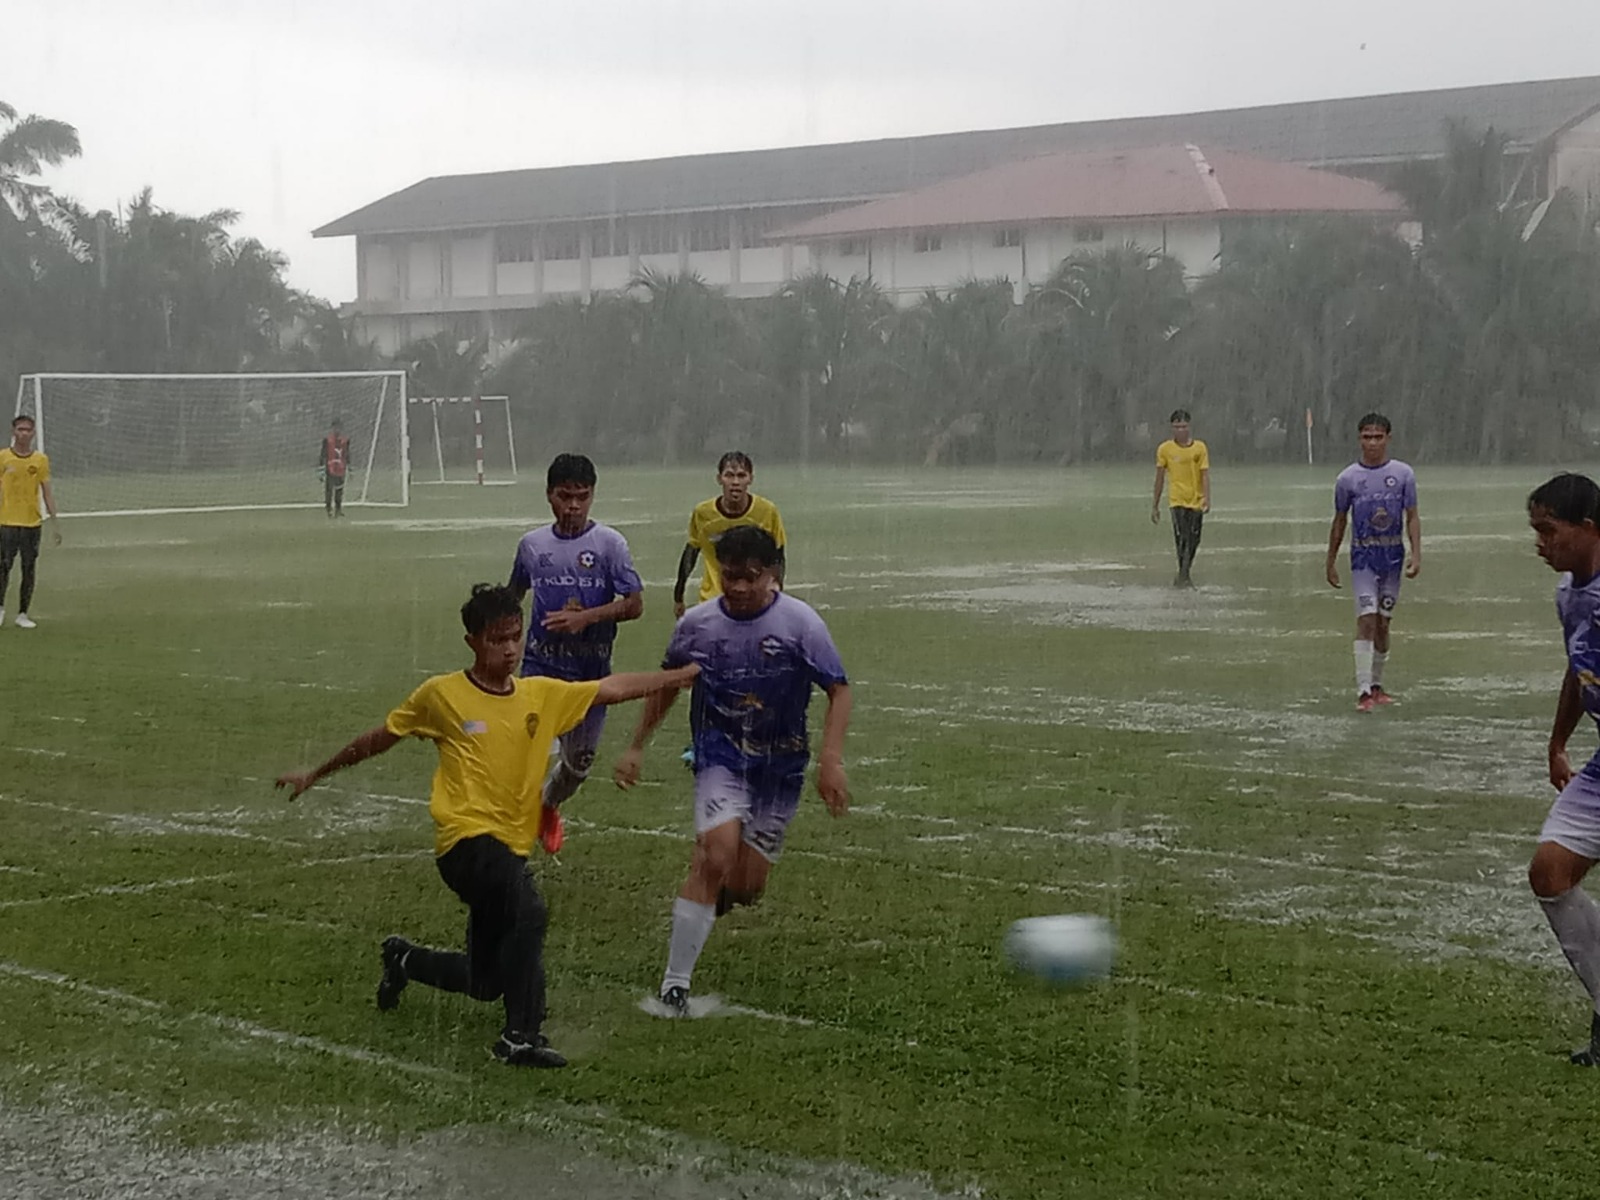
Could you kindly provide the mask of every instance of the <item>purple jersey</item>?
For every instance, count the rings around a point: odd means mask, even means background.
[[[1563,630],[1567,656],[1571,672],[1579,681],[1583,709],[1600,723],[1600,624],[1600,575],[1581,585],[1577,584],[1570,573],[1563,573],[1557,588],[1556,607]]]
[[[522,666],[523,676],[546,676],[572,681],[596,680],[609,674],[611,649],[617,632],[615,621],[598,622],[575,634],[550,633],[543,626],[544,617],[558,611],[597,607],[642,590],[642,584],[632,562],[627,542],[615,529],[593,521],[581,534],[569,537],[558,534],[553,524],[527,532],[519,542],[510,578],[510,586],[520,591],[532,591],[534,596]]]
[[[696,770],[719,765],[744,776],[756,772],[780,774],[803,770],[809,756],[806,715],[813,685],[824,689],[847,681],[839,654],[821,617],[804,602],[780,592],[769,606],[754,617],[738,618],[727,613],[721,596],[692,607],[678,623],[663,661],[667,669],[698,662],[702,670],[693,687],[691,713]]]
[[[1339,473],[1335,488],[1336,513],[1350,513],[1351,543],[1350,561],[1352,570],[1370,570],[1380,575],[1396,572],[1403,568],[1405,557],[1404,531],[1405,513],[1417,506],[1415,474],[1406,463],[1392,459],[1378,466],[1368,466],[1358,461]]]

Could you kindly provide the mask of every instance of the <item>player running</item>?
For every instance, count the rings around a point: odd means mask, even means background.
[[[618,622],[637,620],[643,613],[642,583],[634,567],[626,539],[615,529],[590,519],[597,477],[593,462],[582,454],[559,454],[547,470],[547,495],[554,523],[530,531],[519,541],[508,583],[521,601],[531,589],[534,598],[520,674],[572,681],[596,680],[608,675]],[[582,723],[559,738],[559,758],[544,786],[540,842],[547,853],[556,854],[563,844],[564,832],[559,806],[573,795],[587,778],[604,728],[605,706],[594,706]]]
[[[393,1010],[409,981],[483,1000],[504,999],[505,1023],[491,1053],[507,1065],[552,1068],[567,1065],[540,1030],[545,1016],[545,974],[542,955],[549,912],[529,873],[526,859],[538,834],[542,808],[538,793],[553,739],[579,725],[594,706],[620,702],[691,682],[698,668],[611,676],[585,683],[514,676],[524,635],[520,598],[508,587],[478,584],[460,611],[474,663],[466,670],[429,678],[380,725],[361,734],[316,768],[284,773],[275,783],[296,798],[326,775],[387,751],[408,735],[431,740],[439,751],[430,800],[438,873],[469,909],[466,953],[425,948],[396,935],[384,940],[377,1007]]]
[[[36,564],[41,543],[40,496],[52,523],[52,544],[59,546],[62,540],[56,506],[50,484],[51,474],[48,456],[33,447],[36,424],[33,417],[20,413],[11,420],[12,443],[0,452],[0,622],[4,621],[4,607],[12,566],[20,555],[21,563],[19,610],[14,623],[19,629],[34,629],[37,623],[28,615],[36,582]]]
[[[1204,514],[1210,511],[1211,500],[1208,450],[1204,442],[1192,438],[1190,412],[1178,408],[1169,417],[1172,436],[1157,447],[1151,522],[1159,524],[1159,507],[1164,483],[1170,478],[1169,502],[1179,571],[1174,581],[1173,587],[1192,588],[1191,567],[1201,539]]]
[[[699,665],[690,714],[695,750],[695,846],[688,877],[674,904],[668,961],[659,996],[672,1015],[687,1015],[692,972],[717,917],[734,905],[755,903],[762,893],[800,800],[809,753],[806,714],[814,684],[828,696],[816,785],[831,814],[844,816],[849,799],[842,754],[853,699],[838,652],[822,619],[807,604],[778,590],[776,573],[780,553],[770,533],[751,525],[728,530],[715,544],[723,596],[693,607],[677,624],[663,661],[670,668]],[[624,790],[638,782],[643,747],[676,698],[676,688],[653,694],[613,775]]]
[[[1350,558],[1352,588],[1355,595],[1357,617],[1354,649],[1358,712],[1366,713],[1395,700],[1383,687],[1383,676],[1389,647],[1391,619],[1403,578],[1417,578],[1421,563],[1421,531],[1415,474],[1408,464],[1388,457],[1391,423],[1387,417],[1372,411],[1358,421],[1361,457],[1337,476],[1334,499],[1336,512],[1331,525],[1325,569],[1327,583],[1336,589],[1341,586],[1336,560],[1349,520],[1353,517]],[[1403,543],[1410,543],[1409,561]]]
[[[786,533],[777,508],[770,500],[749,491],[753,480],[753,462],[743,451],[729,451],[719,460],[717,477],[722,494],[696,505],[691,514],[686,544],[681,555],[674,591],[674,613],[679,619],[685,614],[685,587],[698,559],[703,555],[705,563],[699,594],[702,603],[721,594],[720,574],[714,548],[718,539],[731,528],[748,525],[765,529],[772,537],[779,552],[774,576],[780,589],[784,580]]]
[[[1534,490],[1527,501],[1529,523],[1535,533],[1537,552],[1559,576],[1555,607],[1562,627],[1568,662],[1548,745],[1549,779],[1560,793],[1546,817],[1528,873],[1529,883],[1562,949],[1593,1002],[1589,1044],[1570,1055],[1574,1065],[1600,1066],[1600,910],[1580,885],[1600,855],[1600,753],[1593,754],[1580,771],[1573,772],[1566,744],[1585,714],[1600,722],[1600,511],[1600,486],[1584,475],[1561,474]]]

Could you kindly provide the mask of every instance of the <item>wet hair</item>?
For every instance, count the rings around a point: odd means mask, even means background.
[[[718,462],[717,471],[719,475],[730,467],[740,467],[753,474],[753,463],[750,457],[744,451],[734,450],[723,454]]]
[[[1169,423],[1185,422],[1186,423],[1191,421],[1191,416],[1188,410],[1180,408],[1174,410],[1169,418]]]
[[[472,636],[480,635],[496,622],[505,619],[521,616],[521,603],[515,590],[506,585],[480,583],[473,586],[470,597],[461,608],[461,618],[467,633]]]
[[[596,469],[593,463],[586,455],[563,453],[556,456],[549,466],[547,473],[547,492],[563,484],[573,484],[586,487],[594,487],[597,479]]]
[[[1576,525],[1588,520],[1600,527],[1600,486],[1587,476],[1563,471],[1531,492],[1527,500],[1528,511],[1540,509],[1561,521]]]
[[[36,426],[36,421],[33,415],[26,413],[20,413],[13,417],[10,427],[15,428],[19,423],[26,422]]]
[[[780,551],[772,535],[762,528],[750,525],[740,525],[728,530],[716,541],[715,550],[717,562],[723,566],[754,561],[766,568],[776,567],[780,561]]]
[[[1392,428],[1389,418],[1380,413],[1373,411],[1365,414],[1359,419],[1357,424],[1358,432],[1366,427],[1373,426],[1380,428],[1386,433],[1391,432]]]

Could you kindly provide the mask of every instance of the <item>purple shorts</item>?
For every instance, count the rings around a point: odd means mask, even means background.
[[[1549,811],[1539,836],[1539,842],[1553,842],[1584,858],[1600,861],[1600,766],[1592,759],[1563,789]]]
[[[804,773],[745,776],[721,766],[709,765],[698,771],[695,778],[695,825],[697,836],[736,819],[742,826],[742,841],[771,862],[775,862],[781,853],[787,826],[796,814],[804,782]]]

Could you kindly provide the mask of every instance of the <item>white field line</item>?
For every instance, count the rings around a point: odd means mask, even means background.
[[[63,894],[0,901],[0,910],[33,907],[113,896],[143,895],[159,891],[179,889],[200,884],[223,882],[251,877],[252,871],[246,868],[213,874],[162,879],[135,884],[104,885]],[[301,860],[275,864],[261,863],[261,867],[303,869],[418,858],[432,853],[427,850],[402,852],[372,852],[317,859]]]
[[[303,850],[308,847],[305,843],[249,832],[233,826],[214,826],[128,813],[113,813],[42,801],[30,800],[0,792],[0,800],[23,807],[39,809],[104,821],[110,824],[163,833],[169,833],[218,836],[258,842],[288,849]]]
[[[256,1040],[410,1074],[464,1080],[469,1077],[462,1073],[308,1035],[290,1033],[234,1017],[197,1010],[186,1010],[118,989],[95,985],[58,973],[0,960],[0,974],[41,984],[106,1001],[125,1009],[132,1008],[182,1021],[195,1021],[240,1038]]]
[[[51,758],[64,758],[68,756],[66,751],[24,746],[10,746],[3,748],[11,752]]]
[[[187,1022],[207,1026],[246,1043],[257,1042],[405,1074],[473,1086],[478,1074],[434,1065],[310,1035],[298,1034],[223,1014],[187,1009],[115,988],[92,984],[60,973],[0,960],[0,976],[106,1002],[121,1019]],[[922,1179],[889,1177],[843,1159],[831,1164],[764,1153],[720,1148],[708,1156],[704,1142],[697,1142],[690,1166],[720,1174],[719,1168],[731,1162],[783,1179],[817,1177],[819,1169],[830,1179],[842,1172],[846,1177],[830,1195],[893,1197],[902,1185],[915,1185],[917,1195],[934,1200],[981,1200],[983,1190],[972,1184],[957,1192],[937,1192]],[[539,1128],[591,1149],[596,1134],[615,1146],[636,1148],[641,1137],[662,1151],[675,1151],[682,1136],[667,1129],[619,1117],[599,1107],[539,1104],[527,1114]],[[717,1015],[743,1015],[793,1024],[810,1025],[809,1020],[723,1003]]]
[[[365,693],[367,689],[350,686],[307,681],[293,681],[227,674],[207,673],[175,672],[176,677],[204,682],[217,682],[240,683],[256,686],[271,686],[344,693]]]

